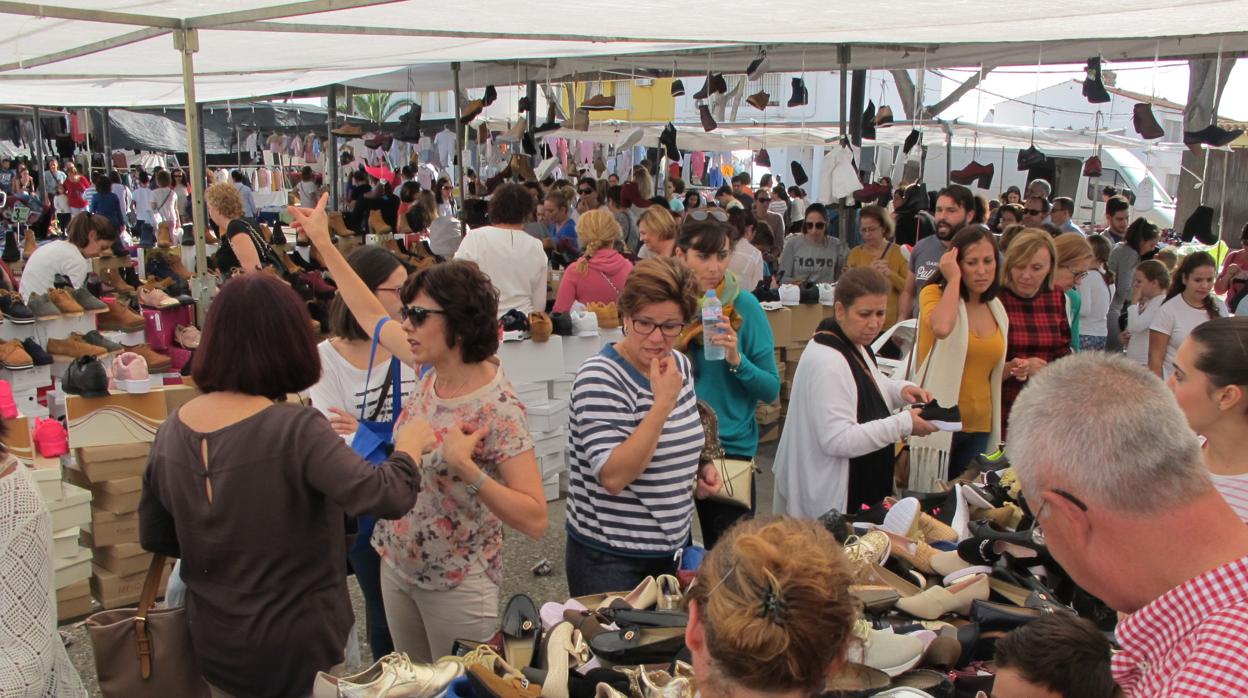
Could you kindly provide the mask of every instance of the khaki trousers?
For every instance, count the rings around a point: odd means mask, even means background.
[[[381,587],[387,620],[396,651],[408,654],[413,662],[428,663],[450,654],[455,640],[486,641],[498,630],[498,609],[500,589],[485,573],[484,569],[476,565],[468,571],[463,582],[452,590],[430,591],[409,583],[402,579],[390,564],[383,559],[381,566]]]

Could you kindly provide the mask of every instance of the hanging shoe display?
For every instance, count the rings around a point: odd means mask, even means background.
[[[685,88],[681,79],[675,79],[671,85],[671,97],[677,97],[685,95]]]
[[[712,115],[709,106],[705,104],[699,106],[700,121],[705,131],[710,132],[717,128],[717,124]]]
[[[659,143],[664,147],[667,158],[673,162],[679,162],[682,158],[682,154],[677,145],[676,138],[677,130],[670,121],[665,127],[659,138]]]
[[[487,85],[485,89],[484,94],[481,101],[484,106],[491,106],[496,100],[498,95],[495,86],[491,85]]]
[[[1085,162],[1082,171],[1083,176],[1095,178],[1102,176],[1102,163],[1100,158],[1094,155],[1088,158]]]
[[[791,172],[794,182],[797,186],[803,186],[808,183],[809,178],[802,165],[796,161],[791,161]]]
[[[770,95],[764,91],[760,91],[746,98],[748,104],[761,111],[765,110],[769,104],[770,100]]]
[[[792,79],[792,95],[790,99],[786,105],[791,108],[808,104],[808,94],[807,89],[802,78],[796,77]]]
[[[611,110],[615,109],[615,97],[598,94],[586,99],[578,108],[582,110],[593,111]]]
[[[484,105],[483,100],[470,100],[462,109],[460,117],[460,122],[464,124],[469,123],[483,111]]]
[[[861,138],[868,140],[875,140],[876,136],[875,125],[876,112],[874,102],[869,100],[861,118]]]
[[[760,50],[759,54],[749,65],[747,69],[747,78],[751,81],[760,81],[768,71],[769,63],[766,50]]]
[[[1151,104],[1141,102],[1134,105],[1132,121],[1135,131],[1143,138],[1152,140],[1164,136],[1164,130],[1157,121],[1153,112]]]
[[[400,119],[400,127],[394,138],[402,142],[418,142],[421,137],[420,125],[422,116],[422,107],[418,104],[414,104]]]
[[[1217,242],[1217,236],[1213,230],[1214,209],[1205,205],[1199,205],[1184,224],[1181,239],[1185,242],[1190,242],[1194,239],[1205,245],[1211,245]]]
[[[1094,104],[1110,102],[1112,98],[1105,88],[1103,81],[1100,56],[1087,59],[1086,75],[1082,88],[1082,94],[1089,102]]]
[[[771,163],[768,151],[765,149],[760,149],[757,153],[754,159],[754,164],[763,167],[771,168]]]
[[[1032,145],[1020,152],[1017,157],[1017,171],[1027,171],[1033,168],[1042,166],[1047,161],[1047,156]]]
[[[894,120],[893,110],[888,105],[881,105],[878,110],[875,117],[875,123],[876,127],[890,125]]]
[[[1243,129],[1228,130],[1212,124],[1207,127],[1198,131],[1184,131],[1184,144],[1189,145],[1203,144],[1212,147],[1224,147],[1229,145],[1244,133]]]
[[[905,139],[903,146],[903,154],[909,155],[914,146],[919,143],[921,136],[921,132],[916,129],[912,129]]]
[[[992,162],[986,165],[973,161],[962,169],[952,171],[949,176],[951,181],[957,184],[968,186],[977,181],[977,187],[981,189],[988,189],[991,185],[995,170],[995,166]]]

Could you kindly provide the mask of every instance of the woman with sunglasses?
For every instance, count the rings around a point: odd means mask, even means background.
[[[436,196],[438,217],[455,217],[455,202],[453,194],[454,188],[452,184],[448,178],[442,177],[437,181]]]
[[[413,509],[398,521],[378,523],[371,542],[383,560],[380,576],[386,615],[396,650],[410,655],[415,662],[427,662],[450,653],[455,638],[488,638],[498,627],[496,615],[501,584],[503,524],[538,539],[547,529],[547,507],[534,450],[521,403],[494,357],[498,347],[497,290],[475,264],[453,260],[410,275],[400,291],[402,325],[392,322],[381,323],[379,343],[405,363],[433,366],[418,382],[397,422],[398,429],[410,419],[426,419],[437,433],[437,447],[419,464],[423,486]],[[327,196],[322,195],[315,209],[290,208],[293,219],[320,252],[357,324],[371,335],[388,314],[385,306],[356,274],[331,241],[325,209]]]
[[[187,180],[185,171],[181,169],[175,169],[172,173],[172,188],[176,198],[176,202],[179,220],[188,222],[192,220],[192,212],[191,191]]]
[[[675,553],[687,545],[696,497],[719,488],[714,466],[699,467],[704,440],[690,358],[673,350],[687,325],[697,316],[699,286],[691,269],[673,258],[655,258],[640,262],[629,277],[618,302],[625,336],[582,364],[574,380],[569,414],[570,474],[567,506],[566,571],[570,595],[579,596],[635,588],[645,577],[676,573]]]
[[[723,322],[709,334],[698,317],[682,334],[676,347],[688,355],[693,363],[698,398],[708,404],[717,416],[719,437],[727,459],[752,461],[757,452],[759,431],[755,415],[757,403],[771,404],[779,396],[780,378],[775,364],[774,341],[766,316],[750,289],[741,288],[735,274],[729,271],[732,233],[727,214],[717,208],[693,212],[681,228],[675,254],[691,268],[699,284],[700,297],[713,289],[723,306]],[[755,505],[752,495],[749,509],[722,501],[702,500],[697,503],[704,547],[710,549],[731,524],[753,512]],[[712,343],[725,348],[724,361],[707,361],[703,347],[709,336]]]
[[[804,282],[819,283],[834,283],[847,263],[848,249],[838,238],[828,234],[829,219],[826,208],[817,202],[806,209],[802,236],[790,238],[784,243],[779,268],[780,279],[784,283],[800,284]]]
[[[1029,378],[1049,363],[1071,353],[1073,336],[1062,289],[1054,287],[1054,279],[1058,265],[1058,253],[1052,237],[1044,230],[1028,229],[1014,237],[1006,250],[1002,278],[1002,290],[999,297],[1009,320],[1005,374],[1001,389],[1001,424],[1007,428],[1010,408]]]

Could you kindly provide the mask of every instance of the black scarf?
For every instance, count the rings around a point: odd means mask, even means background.
[[[820,323],[813,337],[815,342],[839,351],[845,358],[850,368],[857,391],[857,420],[859,424],[889,417],[891,412],[860,349],[846,335],[834,318],[827,318]],[[894,464],[895,458],[894,446],[890,444],[875,451],[850,459],[850,466],[847,491],[846,513],[857,512],[863,505],[872,506],[893,493]],[[870,347],[864,347],[873,365],[877,361]]]

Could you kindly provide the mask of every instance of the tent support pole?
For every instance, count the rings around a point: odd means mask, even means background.
[[[198,36],[196,30],[181,30],[174,33],[174,44],[181,56],[185,119],[187,128],[188,162],[192,174],[191,183],[193,232],[195,243],[196,273],[203,276],[207,271],[206,261],[204,207],[204,191],[206,183],[202,149],[202,133],[199,110],[196,106],[193,55],[198,49]],[[204,303],[200,302],[197,310],[202,316],[206,311]]]
[[[323,151],[326,164],[325,171],[328,181],[330,196],[329,209],[335,211],[339,209],[340,183],[339,158],[337,144],[337,138],[333,131],[336,127],[337,111],[338,84],[329,85],[327,100],[327,146]]]
[[[845,139],[848,135],[847,130],[847,97],[848,87],[847,83],[848,67],[851,57],[851,47],[847,45],[839,45],[837,49],[839,65],[839,100],[840,104],[839,119],[839,130],[841,139]],[[836,202],[838,213],[838,238],[843,241],[848,241],[848,223],[846,215],[847,211],[842,198]]]
[[[460,122],[461,109],[460,62],[452,62],[451,66],[453,82],[454,113],[456,152],[455,160],[461,161],[456,169],[456,179],[460,194],[459,205],[461,224],[461,236],[467,232],[462,229],[464,195],[466,187],[465,169],[462,162],[464,149],[465,125]],[[454,163],[444,163],[444,166],[451,167]]]
[[[39,175],[36,180],[39,189],[43,195],[45,204],[50,203],[55,195],[55,191],[50,192],[46,191],[44,184],[43,171],[47,169],[45,158],[43,136],[41,120],[41,111],[39,107],[35,105],[33,112],[35,142],[37,161],[37,166],[39,170]]]
[[[851,74],[851,82],[849,112],[849,133],[850,143],[862,151],[863,116],[865,107],[867,74],[865,70],[853,70]],[[840,227],[840,238],[848,250],[850,246],[850,221],[846,220]],[[847,219],[853,214],[853,209],[845,208],[841,217]],[[861,161],[856,164],[861,168]],[[857,228],[855,220],[853,228]]]
[[[106,176],[111,168],[111,153],[112,155],[111,140],[109,130],[109,109],[106,107],[101,109],[102,124],[101,129],[102,138],[101,142],[104,155],[104,173]]]

